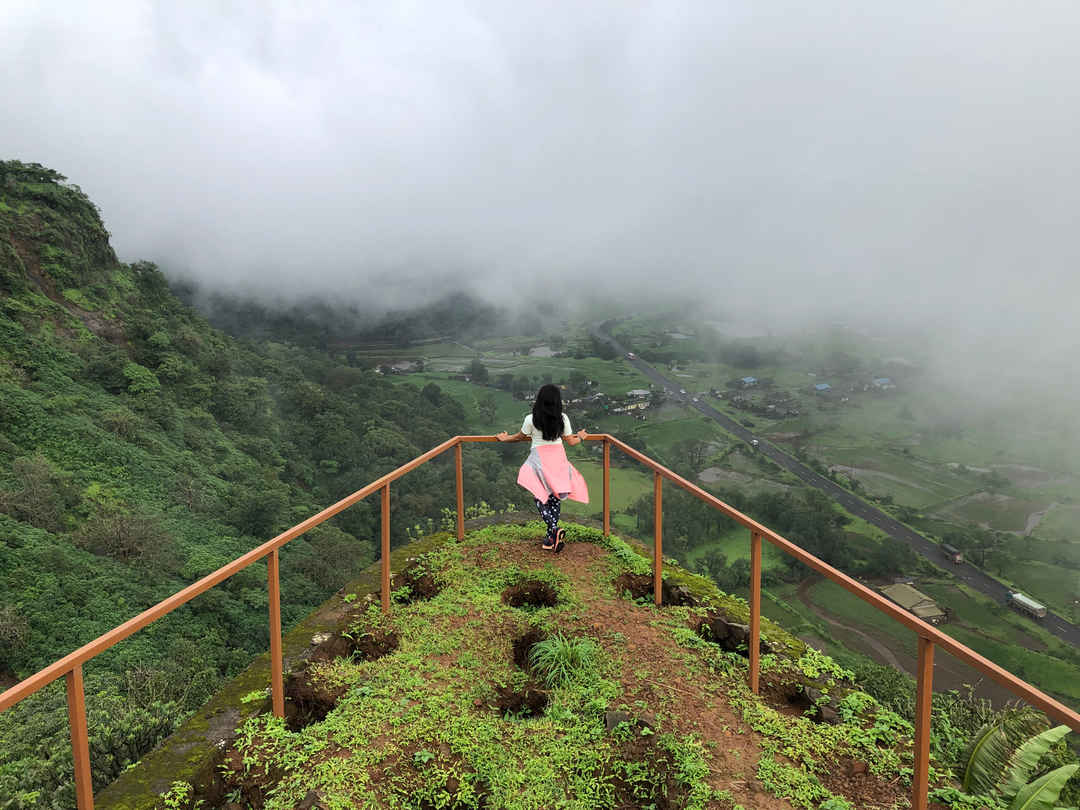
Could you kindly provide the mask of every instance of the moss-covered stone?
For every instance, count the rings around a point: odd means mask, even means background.
[[[269,652],[258,657],[245,672],[226,684],[209,702],[135,766],[125,772],[95,798],[95,806],[101,810],[150,810],[157,806],[159,794],[168,790],[173,781],[191,782],[197,791],[209,784],[228,740],[241,722],[266,710],[270,700],[242,702],[242,698],[254,692],[266,689],[270,682]],[[283,636],[283,656],[286,673],[308,650],[313,635],[336,628],[348,609],[344,595],[371,593],[379,590],[381,582],[381,564],[377,562]],[[394,550],[391,554],[391,571],[402,570],[408,559],[428,552],[453,540],[451,533],[437,533]]]

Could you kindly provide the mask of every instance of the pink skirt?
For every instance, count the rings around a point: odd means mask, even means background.
[[[585,480],[579,471],[568,461],[563,444],[559,444],[543,445],[532,448],[526,462],[520,467],[517,483],[530,492],[534,497],[544,503],[552,493],[561,499],[567,498],[588,504],[588,492]]]

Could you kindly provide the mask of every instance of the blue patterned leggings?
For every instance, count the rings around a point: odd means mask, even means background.
[[[533,498],[541,517],[547,525],[547,538],[554,543],[558,529],[561,509],[561,502],[559,498],[552,493],[545,503],[536,498]]]

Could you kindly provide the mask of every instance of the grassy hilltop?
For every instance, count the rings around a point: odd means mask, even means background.
[[[349,649],[325,635],[288,677],[285,720],[264,713],[246,722],[222,757],[218,778],[205,785],[176,784],[169,796],[176,806],[195,807],[200,798],[232,807],[409,808],[697,808],[779,810],[792,807],[865,808],[903,806],[910,779],[912,729],[908,721],[852,685],[851,674],[766,620],[762,698],[748,691],[745,644],[722,635],[748,618],[746,603],[722,594],[705,580],[672,567],[664,584],[671,606],[652,606],[650,563],[630,545],[585,527],[571,526],[569,548],[557,557],[538,548],[539,524],[489,526],[416,558],[393,582],[395,605],[390,617],[382,614],[376,601],[355,599],[343,626]],[[941,735],[934,747],[943,760],[954,755],[952,741]],[[946,783],[945,762],[938,759],[934,782]],[[322,647],[351,655],[323,655]]]

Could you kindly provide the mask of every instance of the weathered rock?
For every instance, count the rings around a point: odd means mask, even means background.
[[[685,585],[674,585],[664,582],[662,586],[662,600],[664,604],[692,606],[696,605],[698,600],[694,597],[689,588]]]
[[[838,724],[841,722],[838,712],[833,708],[827,704],[818,706],[818,720],[821,722],[831,724]]]
[[[605,714],[605,724],[606,730],[610,732],[622,723],[631,723],[631,716],[625,712],[619,711],[607,711]]]

